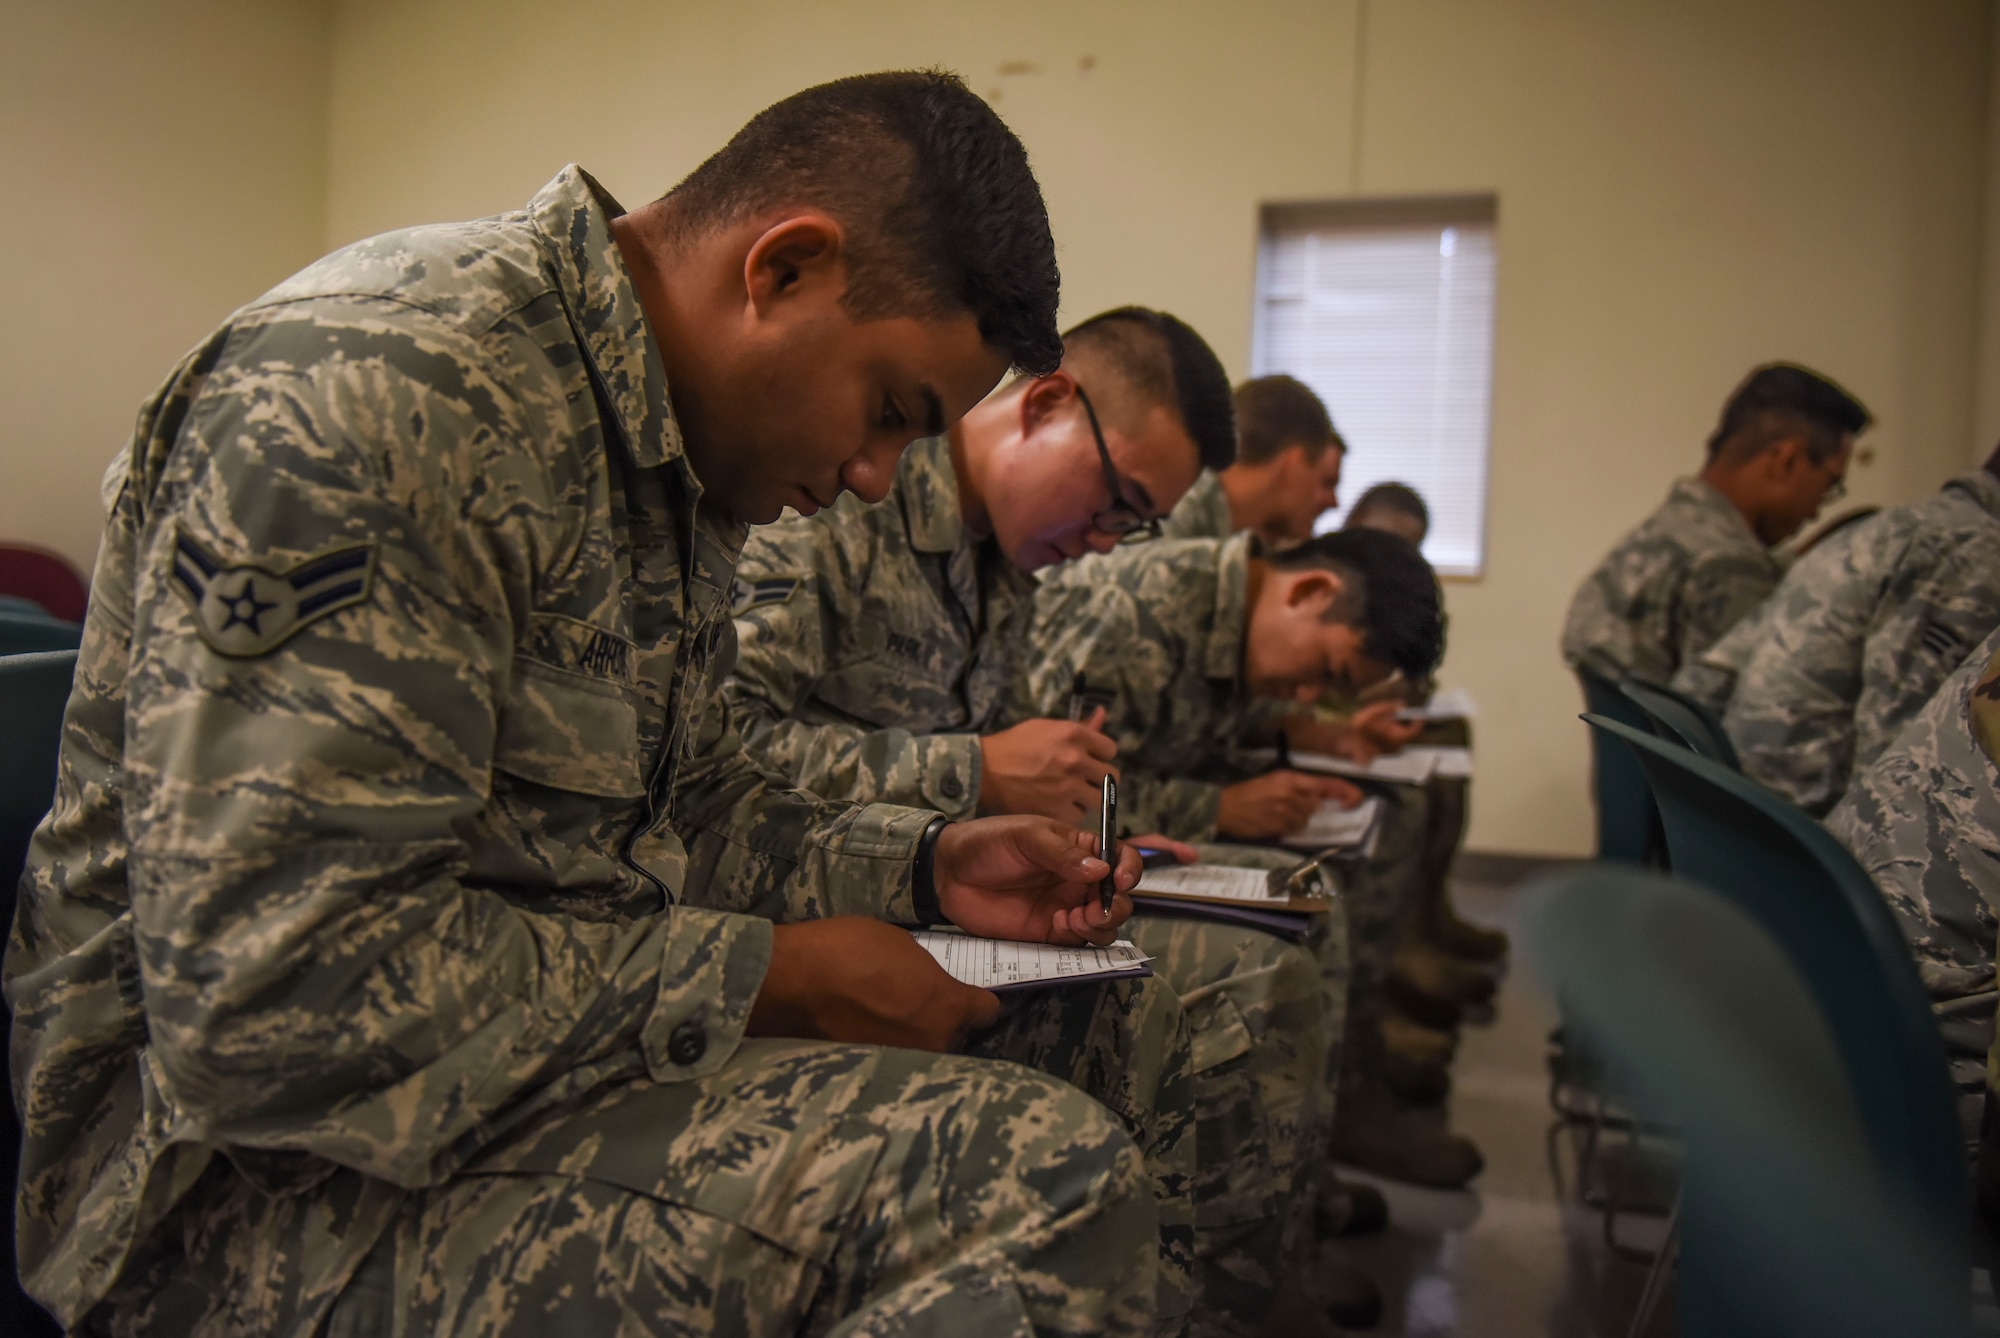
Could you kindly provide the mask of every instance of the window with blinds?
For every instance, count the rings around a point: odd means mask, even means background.
[[[1344,461],[1340,509],[1320,518],[1321,532],[1340,525],[1350,504],[1376,482],[1404,482],[1423,496],[1432,517],[1424,554],[1442,574],[1477,575],[1482,568],[1492,371],[1495,281],[1495,202],[1485,198],[1266,207],[1260,246],[1252,362],[1255,375],[1287,373],[1308,384],[1322,398],[1349,449]]]

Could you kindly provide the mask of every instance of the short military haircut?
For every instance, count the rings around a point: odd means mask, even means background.
[[[1340,574],[1345,589],[1328,616],[1360,630],[1362,651],[1372,659],[1393,667],[1414,683],[1430,675],[1443,656],[1445,626],[1440,587],[1432,569],[1414,545],[1387,531],[1363,528],[1336,530],[1313,538],[1267,558],[1280,571],[1329,570]]]
[[[1005,353],[1014,366],[1039,376],[1057,368],[1063,350],[1056,323],[1060,277],[1045,205],[1022,144],[987,104],[971,92],[957,75],[941,71],[898,71],[848,77],[805,90],[768,107],[668,193],[674,227],[689,237],[785,206],[821,209],[844,226],[848,288],[841,305],[856,322],[893,317],[936,319],[969,310],[987,344]]]
[[[1227,375],[1216,355],[1197,332],[1176,317],[1144,307],[1127,306],[1100,313],[1065,332],[1063,365],[1101,408],[1113,395],[1105,380],[1113,380],[1140,405],[1163,405],[1173,410],[1196,447],[1202,467],[1214,470],[1227,468],[1237,455],[1234,410]]]
[[[1317,462],[1329,446],[1345,450],[1345,444],[1334,426],[1325,405],[1307,385],[1288,375],[1274,375],[1248,380],[1234,390],[1237,431],[1237,459],[1241,464],[1264,464],[1292,445],[1303,446],[1307,459]]]
[[[1811,460],[1819,464],[1837,455],[1844,440],[1862,432],[1873,422],[1872,415],[1857,399],[1833,381],[1800,365],[1773,363],[1756,368],[1729,397],[1719,423],[1707,444],[1708,459],[1728,465],[1744,464],[1782,440],[1795,437],[1805,440]]]
[[[1383,512],[1397,513],[1413,518],[1422,532],[1427,534],[1430,521],[1427,505],[1413,488],[1398,482],[1375,484],[1367,489],[1350,509],[1344,524],[1344,528],[1352,528],[1365,523],[1365,517],[1372,513]]]

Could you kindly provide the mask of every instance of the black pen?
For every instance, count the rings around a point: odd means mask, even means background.
[[[1071,722],[1080,722],[1085,718],[1086,700],[1086,676],[1081,670],[1074,674],[1067,704],[1067,719]]]
[[[1275,762],[1277,770],[1291,770],[1293,766],[1289,745],[1288,735],[1282,727],[1276,743],[1276,755]]]
[[[1100,855],[1110,867],[1100,884],[1100,902],[1106,921],[1111,917],[1115,892],[1114,884],[1116,860],[1114,837],[1116,825],[1117,791],[1114,779],[1107,772],[1102,783],[1100,821]]]

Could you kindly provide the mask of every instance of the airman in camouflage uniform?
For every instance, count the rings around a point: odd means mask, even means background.
[[[1246,679],[1245,646],[1250,633],[1249,575],[1254,539],[1246,532],[1225,540],[1186,540],[1131,547],[1073,564],[1045,580],[1037,596],[1031,655],[1004,708],[1008,719],[1059,710],[1076,673],[1085,673],[1092,699],[1108,709],[1105,728],[1119,743],[1122,818],[1137,828],[1195,842],[1215,839],[1224,786],[1253,777],[1260,769],[1243,747],[1257,701]],[[1385,821],[1377,843],[1389,856],[1342,862],[1340,878],[1348,923],[1321,960],[1324,994],[1345,1000],[1345,1030],[1329,1044],[1327,1073],[1342,1101],[1379,1078],[1381,984],[1412,906],[1411,876],[1421,868],[1430,818],[1421,787],[1395,786],[1385,796]],[[1459,1182],[1477,1171],[1477,1153],[1452,1158]]]
[[[1235,531],[1228,497],[1217,474],[1210,470],[1204,470],[1161,525],[1161,537],[1170,539],[1227,538]]]
[[[1746,773],[1816,815],[1832,809],[1854,774],[1874,761],[1978,642],[2000,622],[2000,476],[1983,467],[1953,480],[1930,498],[1882,513],[1831,538],[1797,561],[1753,623],[1754,642],[1735,677],[1723,721]],[[1722,674],[1737,646],[1726,645],[1711,670]]]
[[[1784,574],[1780,560],[1760,541],[1735,506],[1710,484],[1696,477],[1677,481],[1661,508],[1619,542],[1578,590],[1567,615],[1561,643],[1563,658],[1573,668],[1589,668],[1612,680],[1629,675],[1662,684],[1766,599]]]
[[[1082,1093],[1018,1067],[896,1049],[743,1038],[776,935],[768,920],[696,905],[758,889],[799,915],[914,918],[911,864],[928,811],[832,804],[772,785],[736,748],[708,692],[728,641],[727,591],[745,528],[704,506],[635,288],[608,229],[618,207],[572,167],[515,215],[388,235],[334,254],[240,311],[175,369],[107,477],[108,525],[68,716],[55,807],[37,834],[6,964],[17,1094],[26,1131],[18,1225],[26,1283],[65,1325],[101,1333],[544,1333],[558,1313],[566,1331],[1141,1333],[1153,1323],[1159,1210],[1127,1131]],[[1062,1049],[1038,1021],[1025,1051]],[[1157,1099],[1186,1101],[1169,1064]]]
[[[848,496],[812,518],[792,517],[754,532],[745,546],[736,584],[738,655],[724,691],[750,749],[770,768],[829,798],[923,804],[954,815],[972,815],[981,799],[980,736],[993,728],[1000,703],[1028,646],[1035,580],[965,525],[949,439],[921,440],[905,454],[886,502],[871,508]],[[1192,1029],[1196,1252],[1201,1283],[1198,1326],[1206,1332],[1252,1323],[1271,1306],[1294,1186],[1302,1177],[1326,1047],[1319,979],[1311,955],[1297,945],[1250,928],[1143,915],[1128,923],[1126,934],[1156,959],[1153,969],[1178,992]]]
[[[1876,882],[1901,922],[1927,983],[1939,994],[1961,994],[1991,983],[2000,917],[2000,631],[1993,632],[1968,656],[1923,709],[1872,764],[1857,772],[1847,792],[1825,821],[1829,831],[1849,849]]]

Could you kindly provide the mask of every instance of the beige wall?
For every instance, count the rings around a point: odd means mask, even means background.
[[[1147,4],[629,3],[574,5],[559,26],[537,4],[434,1],[340,6],[334,75],[328,239],[512,206],[573,157],[630,200],[656,194],[765,102],[809,81],[866,68],[937,61],[962,70],[1023,135],[1045,184],[1062,253],[1069,317],[1126,300],[1165,305],[1199,325],[1238,374],[1246,367],[1257,204],[1275,199],[1497,190],[1500,201],[1500,283],[1487,574],[1452,586],[1453,642],[1445,678],[1469,686],[1484,707],[1472,844],[1483,849],[1578,853],[1589,848],[1585,740],[1554,644],[1567,596],[1598,555],[1687,468],[1729,387],[1756,360],[1802,359],[1847,381],[1880,415],[1876,464],[1855,473],[1857,499],[1898,501],[1928,489],[1972,457],[1989,41],[1985,4],[1885,0],[1687,0],[1665,7],[1559,0]]]
[[[7,206],[0,210],[0,251],[12,310],[0,325],[1,537],[54,547],[88,572],[101,526],[98,484],[106,466],[128,437],[136,411],[181,354],[223,316],[317,255],[324,222],[327,10],[305,0],[61,0],[0,0],[0,179],[9,183]]]
[[[13,35],[36,23],[38,96],[5,114],[5,162],[94,205],[77,226],[13,214],[5,254],[43,254],[0,372],[38,478],[25,503],[0,492],[0,531],[49,536],[74,553],[94,538],[93,481],[139,398],[205,325],[315,250],[389,227],[511,208],[572,159],[632,202],[658,193],[762,105],[809,82],[873,67],[937,63],[962,70],[1024,136],[1051,201],[1071,318],[1128,300],[1169,307],[1201,327],[1237,374],[1246,370],[1257,206],[1265,200],[1495,191],[1500,199],[1500,280],[1488,566],[1482,580],[1452,585],[1453,643],[1446,679],[1469,686],[1484,706],[1472,845],[1485,849],[1577,853],[1589,847],[1584,738],[1553,642],[1568,594],[1597,556],[1689,466],[1725,391],[1753,361],[1782,356],[1814,363],[1852,385],[1880,414],[1876,463],[1855,473],[1858,499],[1903,501],[1965,464],[2000,410],[1975,362],[1983,311],[2000,318],[2000,223],[1985,216],[1990,34],[1985,0],[1685,0],[1663,7],[1581,0],[1251,0],[1233,5],[744,0],[722,6],[633,0],[333,0],[323,179],[310,60],[319,10],[252,3],[179,5],[169,26],[140,4],[55,7],[3,0]],[[133,179],[152,184],[144,210],[109,211],[112,190]],[[65,353],[95,346],[115,374],[85,375]],[[115,323],[96,315],[128,288],[148,295]],[[61,133],[19,135],[33,112]],[[0,67],[0,97],[17,98],[15,71]]]

